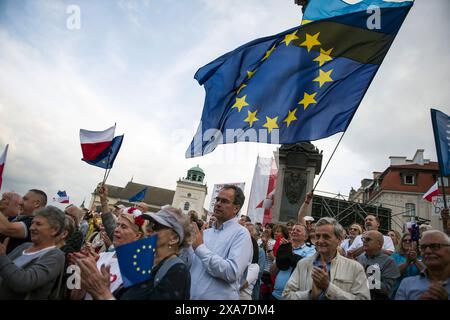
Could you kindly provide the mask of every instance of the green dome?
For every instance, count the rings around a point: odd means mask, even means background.
[[[204,171],[197,165],[196,167],[192,167],[192,168],[188,170],[187,179],[188,180],[196,182],[200,182],[203,183],[203,178],[204,180],[205,175]]]
[[[200,173],[204,175],[205,174],[203,170],[197,165],[196,167],[193,167],[188,170],[189,171],[194,171]]]

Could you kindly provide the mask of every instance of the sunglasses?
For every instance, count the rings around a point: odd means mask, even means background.
[[[150,221],[148,225],[148,229],[149,227],[151,230],[156,232],[164,229],[171,229],[168,227],[153,221]]]
[[[431,251],[436,251],[442,248],[442,247],[446,247],[450,246],[449,244],[433,243],[429,243],[431,244],[420,244],[419,248],[420,248],[421,251],[424,251],[428,248],[430,248]]]
[[[356,228],[350,228],[349,231],[360,231]]]
[[[410,239],[405,239],[401,242],[410,243],[413,241]]]

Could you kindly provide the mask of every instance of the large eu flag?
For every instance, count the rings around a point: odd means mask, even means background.
[[[155,235],[150,237],[135,241],[131,243],[119,246],[116,248],[116,252],[123,283],[126,288],[148,280],[151,278],[151,271],[154,261],[154,256],[156,249],[157,235]]]
[[[431,115],[434,134],[437,154],[441,176],[445,177],[450,175],[450,117],[444,113],[440,111],[435,109],[431,109]]]
[[[412,1],[390,2],[379,0],[363,0],[356,4],[350,4],[340,0],[310,0],[304,15],[302,25],[276,35],[252,41],[222,56],[198,70],[194,77],[206,90],[205,102],[200,125],[186,153],[187,158],[201,156],[213,151],[217,145],[245,141],[284,144],[321,139],[346,130],[362,99],[412,5]]]

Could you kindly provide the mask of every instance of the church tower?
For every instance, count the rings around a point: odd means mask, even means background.
[[[204,183],[205,174],[203,170],[198,166],[192,168],[188,170],[186,177],[177,181],[177,185],[173,201],[172,206],[179,208],[186,214],[191,210],[195,210],[200,218],[204,214],[203,210],[204,202],[206,197],[207,191],[207,187]]]

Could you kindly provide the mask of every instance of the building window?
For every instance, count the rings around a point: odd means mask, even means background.
[[[441,187],[442,187],[442,181],[441,179],[445,180],[444,181],[444,187],[449,187],[449,179],[446,177],[441,178],[441,177],[436,178],[438,179],[438,186]]]
[[[403,184],[408,185],[415,185],[416,183],[416,176],[413,174],[402,174],[402,179]]]
[[[406,215],[411,216],[416,216],[415,204],[413,203],[406,203],[405,206],[406,211]]]
[[[184,211],[188,211],[190,207],[190,203],[188,202],[187,201],[184,205]]]
[[[190,198],[191,197],[191,193],[188,193],[187,196],[188,197]]]

